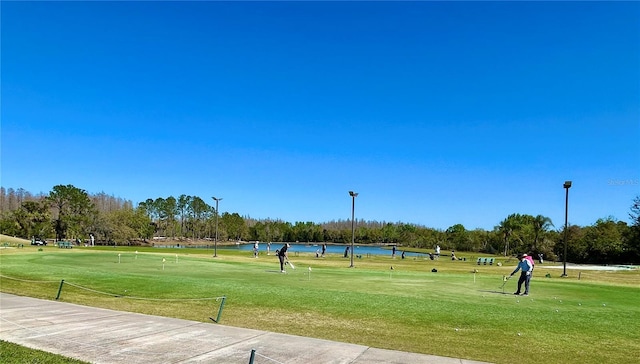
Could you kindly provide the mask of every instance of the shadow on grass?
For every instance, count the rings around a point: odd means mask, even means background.
[[[479,292],[488,293],[499,294],[506,295],[510,295],[513,293],[501,291],[489,290],[481,290]]]

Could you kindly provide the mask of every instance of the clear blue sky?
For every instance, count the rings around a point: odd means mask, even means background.
[[[441,229],[460,223],[468,229],[491,229],[511,213],[549,216],[559,229],[564,223],[564,180],[574,181],[569,196],[569,223],[587,226],[609,216],[626,222],[633,198],[640,194],[640,3],[584,2],[189,2],[1,2],[1,92],[1,185],[6,188],[23,188],[32,193],[48,193],[55,184],[71,184],[90,193],[103,192],[135,202],[184,194],[200,197],[213,206],[212,196],[221,197],[220,210],[257,218],[321,222],[352,217],[349,190],[357,191],[356,218],[368,220],[414,223]]]

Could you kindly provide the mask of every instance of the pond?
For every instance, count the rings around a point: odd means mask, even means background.
[[[354,245],[354,255],[360,255],[364,256],[371,255],[392,255],[392,247],[383,246]],[[290,254],[303,253],[316,253],[321,254],[322,250],[322,244],[291,244],[289,250]],[[335,254],[343,255],[348,246],[350,249],[350,245],[329,245],[328,243],[325,254],[337,255]],[[230,246],[218,247],[218,250],[231,249],[252,252],[253,250],[253,243],[248,244],[238,244],[235,246]],[[281,242],[272,242],[270,249],[271,254],[275,254],[275,251],[281,248],[285,244]],[[421,253],[406,252],[404,256],[419,257],[423,257],[429,254]],[[263,242],[259,242],[259,252],[262,254],[266,253],[267,243]],[[399,256],[402,254],[402,248],[397,248],[396,255]]]

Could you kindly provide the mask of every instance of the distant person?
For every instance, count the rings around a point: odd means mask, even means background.
[[[542,264],[543,262],[543,253],[539,253],[538,255],[539,259],[539,263]]]
[[[320,251],[318,248],[315,253],[317,259],[318,258],[320,257]]]
[[[321,256],[324,257],[326,252],[326,243],[323,243],[322,245],[322,249]]]
[[[440,247],[441,246],[437,245],[436,244],[435,253],[436,258],[439,258],[440,254]]]
[[[451,252],[451,259],[455,261],[456,259],[457,261],[456,255],[455,257],[455,252],[453,249]]]
[[[401,259],[405,259],[405,251],[402,251],[401,258]]]
[[[90,234],[91,247],[92,246],[96,245],[95,244],[95,238],[93,234]]]
[[[392,258],[395,258],[396,252],[396,248],[395,244],[392,248]]]
[[[515,270],[509,275],[512,276],[519,270],[521,271],[520,277],[518,281],[518,285],[517,290],[513,295],[521,295],[528,296],[530,284],[531,274],[533,267],[528,259],[526,259],[524,254],[518,255],[519,263]],[[521,289],[523,282],[525,285],[525,289],[524,293],[521,293]]]
[[[281,271],[281,273],[286,273],[285,269],[284,268],[285,262],[288,258],[288,254],[287,251],[290,246],[290,244],[289,243],[285,243],[283,247],[279,250],[277,250],[277,254],[279,259]]]
[[[344,258],[347,258],[349,253],[349,247],[348,245],[345,249],[344,256]]]
[[[254,244],[254,258],[258,258],[259,247],[259,243],[257,240]]]
[[[270,255],[270,250],[271,242],[268,242],[267,245],[266,249],[267,251],[267,255]]]

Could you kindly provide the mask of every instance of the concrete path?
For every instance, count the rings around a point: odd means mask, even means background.
[[[93,363],[249,363],[253,348],[255,351],[254,364],[294,363],[309,364],[342,363],[366,364],[373,363],[387,363],[469,364],[482,362],[380,349],[359,345],[324,340],[200,322],[117,311],[0,293],[0,339],[33,348],[42,350]]]

